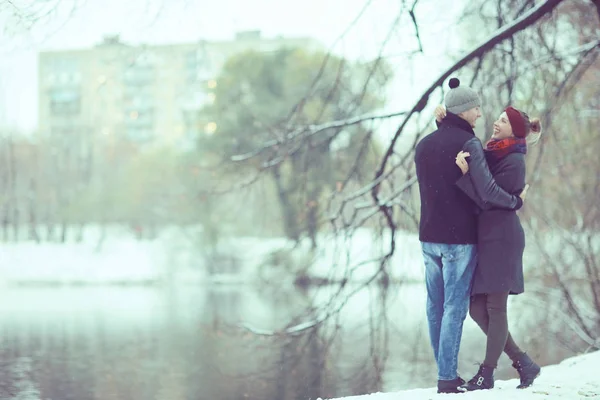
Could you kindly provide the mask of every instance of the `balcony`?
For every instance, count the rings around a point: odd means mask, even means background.
[[[53,116],[71,116],[78,115],[81,111],[81,95],[79,89],[66,89],[54,89],[49,91],[50,111]]]
[[[126,69],[123,75],[123,81],[125,85],[134,87],[147,86],[153,84],[155,80],[155,69],[151,67],[145,67],[131,66]]]

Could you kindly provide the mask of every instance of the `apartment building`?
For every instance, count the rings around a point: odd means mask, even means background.
[[[214,99],[213,91],[218,85],[217,77],[224,62],[234,54],[249,50],[272,51],[282,47],[301,47],[311,49],[322,48],[317,41],[307,38],[264,38],[259,31],[239,32],[232,41],[199,41],[195,43],[164,45],[132,45],[122,42],[118,36],[105,37],[103,42],[89,49],[43,52],[39,54],[39,124],[40,132],[53,135],[100,135],[123,138],[139,144],[150,143],[192,143],[198,135],[214,133],[218,128],[214,122],[202,122],[198,119],[199,111],[203,106]]]

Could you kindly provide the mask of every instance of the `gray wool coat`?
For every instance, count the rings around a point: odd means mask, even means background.
[[[485,189],[475,187],[470,174],[474,162],[479,163],[481,168],[488,168],[488,161],[483,157],[477,157],[469,161],[470,170],[457,181],[457,185],[477,204],[480,210],[478,221],[478,261],[473,280],[472,295],[505,292],[512,294],[519,294],[524,292],[523,265],[522,261],[525,244],[525,237],[523,229],[516,211],[494,208],[488,203],[482,201],[482,196],[478,195]],[[497,161],[489,160],[489,170],[499,186],[510,194],[519,195],[525,185],[525,155],[521,153],[511,153]]]

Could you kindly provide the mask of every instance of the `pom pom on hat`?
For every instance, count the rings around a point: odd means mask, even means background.
[[[457,78],[451,78],[449,82],[449,87],[452,89],[456,88],[460,86],[460,80]]]

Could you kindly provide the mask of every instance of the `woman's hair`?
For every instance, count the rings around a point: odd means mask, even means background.
[[[542,132],[542,127],[541,122],[539,118],[534,118],[530,120],[530,119],[527,113],[519,111],[525,123],[526,131],[528,132],[526,138],[528,145],[534,145],[540,140]]]

